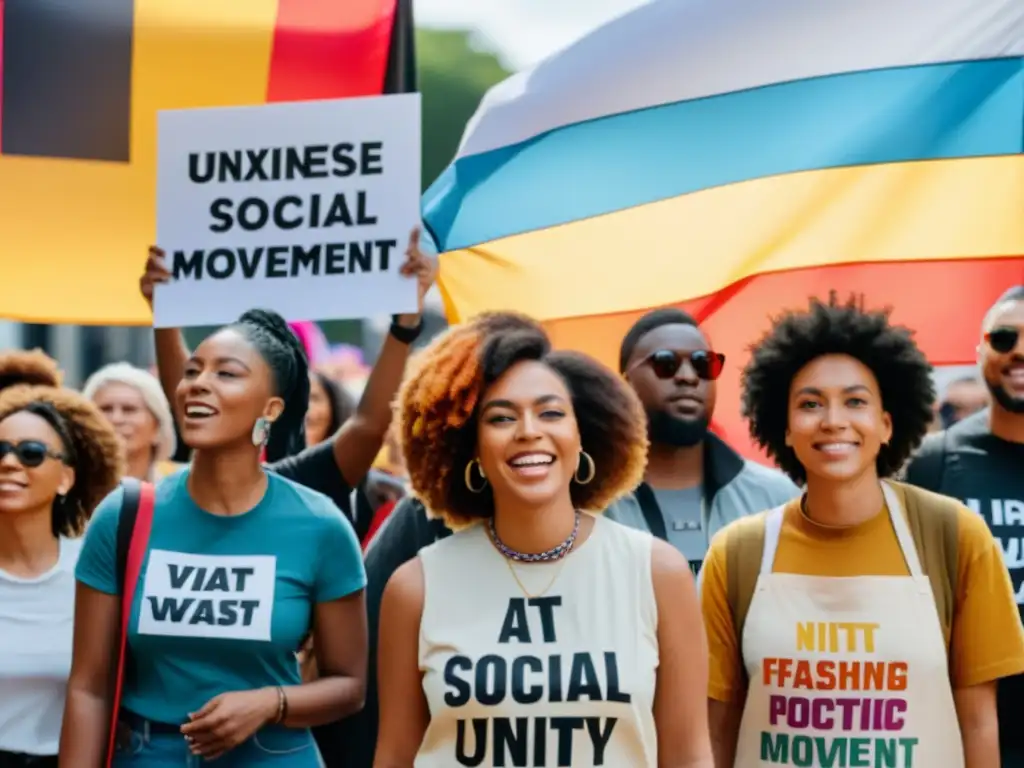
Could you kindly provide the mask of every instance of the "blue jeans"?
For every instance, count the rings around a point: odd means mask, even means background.
[[[272,727],[263,729],[248,740],[211,763],[219,768],[323,768],[311,731]],[[154,733],[143,723],[133,723],[130,734],[118,748],[113,763],[114,768],[199,768],[212,764],[191,753],[182,735],[171,733]]]

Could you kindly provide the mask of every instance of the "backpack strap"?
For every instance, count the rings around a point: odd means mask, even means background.
[[[737,641],[742,656],[742,645],[744,625],[760,573],[762,557],[764,548],[767,516],[763,513],[737,521],[729,529],[726,542],[726,564],[727,598],[731,610]],[[744,681],[746,683],[746,666],[741,662],[741,668]]]
[[[947,649],[949,645],[957,595],[960,502],[956,500],[909,484],[890,482],[905,509],[911,534],[918,552],[922,568],[930,581]]]
[[[634,493],[650,533],[656,538],[667,541],[667,529],[663,515],[652,488],[645,482],[643,482],[635,489]]]
[[[117,527],[117,575],[121,600],[120,623],[116,677],[109,733],[106,766],[110,768],[115,753],[120,706],[129,652],[127,641],[129,623],[137,585],[147,550],[152,526],[155,502],[154,485],[127,478],[123,482],[124,494]]]
[[[116,538],[116,560],[118,593],[123,595],[128,554],[140,504],[142,489],[142,483],[135,478],[126,478],[122,481],[123,495],[121,509],[119,514]]]

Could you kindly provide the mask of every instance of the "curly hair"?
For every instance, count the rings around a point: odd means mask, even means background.
[[[561,377],[570,392],[583,450],[591,456],[597,473],[587,485],[571,484],[572,503],[579,509],[602,511],[614,500],[635,488],[642,479],[647,457],[646,423],[642,406],[633,391],[609,369],[582,353],[552,350],[550,340],[537,322],[515,313],[485,313],[466,324],[448,330],[419,353],[398,395],[397,408],[401,443],[412,489],[433,516],[442,518],[453,530],[494,514],[494,501],[490,486],[475,495],[464,484],[464,467],[475,457],[479,401],[484,391],[519,361],[540,361]]]
[[[792,449],[785,445],[791,381],[807,364],[824,355],[848,355],[870,369],[878,382],[883,408],[892,418],[892,437],[887,445],[883,445],[877,458],[877,474],[883,478],[893,475],[921,442],[932,420],[935,391],[931,375],[931,366],[914,341],[912,330],[889,323],[890,310],[867,311],[855,295],[841,305],[832,291],[828,303],[812,298],[808,311],[784,313],[774,320],[772,328],[753,346],[751,358],[742,375],[742,409],[749,422],[751,436],[797,484],[806,481],[806,473]]]
[[[42,386],[19,385],[0,392],[0,422],[18,412],[29,412],[46,420],[60,436],[75,472],[75,483],[62,501],[55,501],[52,512],[52,528],[54,535],[73,536],[80,535],[98,503],[119,484],[125,468],[122,447],[112,427],[93,403],[76,392],[65,388]]]
[[[57,361],[47,355],[39,349],[28,351],[17,350],[0,354],[0,391],[19,384],[58,387],[62,384],[62,376]]]

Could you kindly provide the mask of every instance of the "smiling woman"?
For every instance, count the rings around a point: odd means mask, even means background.
[[[154,480],[158,464],[167,460],[174,454],[176,445],[175,429],[170,407],[157,379],[147,371],[124,362],[106,365],[89,377],[82,389],[83,395],[95,403],[114,428],[124,447],[128,464],[127,475],[142,480]]]
[[[294,454],[305,448],[303,428],[309,397],[309,372],[302,345],[278,314],[253,309],[202,342],[188,360],[175,394],[183,441],[194,451],[191,465],[157,484],[153,525],[129,622],[128,640],[136,671],[125,686],[115,767],[150,766],[162,761],[185,764],[195,755],[222,759],[226,766],[318,768],[319,759],[310,729],[361,708],[366,666],[365,577],[359,544],[350,523],[328,498],[264,469],[261,453]],[[96,766],[102,761],[105,723],[111,714],[95,702],[110,701],[111,666],[121,615],[115,551],[122,493],[116,492],[102,502],[88,531],[76,573],[78,584],[74,655],[62,743],[62,762],[67,766]],[[312,631],[320,676],[315,682],[302,684],[295,653]]]
[[[706,655],[693,580],[686,560],[671,546],[594,514],[640,482],[646,458],[646,427],[640,402],[621,378],[583,354],[553,351],[545,333],[528,317],[487,313],[439,338],[420,355],[400,394],[398,407],[405,458],[413,488],[431,510],[459,532],[426,548],[394,573],[385,590],[381,609],[379,653],[380,726],[375,766],[540,765],[556,758],[561,765],[711,766],[705,705]]]
[[[744,376],[744,406],[753,436],[796,482],[806,482],[806,494],[784,506],[731,524],[713,540],[701,576],[701,597],[711,652],[709,693],[712,735],[719,765],[754,765],[767,758],[853,766],[857,760],[956,767],[999,764],[995,700],[997,680],[1024,671],[1024,639],[1001,550],[981,518],[954,500],[886,479],[898,471],[927,431],[934,397],[929,365],[907,329],[890,325],[888,313],[862,310],[854,299],[840,304],[834,297],[828,302],[813,301],[808,311],[783,314],[755,348]],[[849,706],[868,687],[881,692],[873,713],[854,715]],[[875,678],[874,684],[857,676],[861,667]],[[886,662],[900,675],[882,674]],[[813,714],[815,734],[805,732]]]
[[[80,535],[97,503],[117,484],[123,470],[120,445],[111,427],[93,404],[73,391],[53,387],[20,385],[5,389],[0,396],[0,692],[0,765],[28,765],[55,768],[68,673],[71,663],[74,610],[74,569],[81,547]],[[46,379],[45,375],[24,377],[30,380]],[[33,366],[20,367],[23,375]]]

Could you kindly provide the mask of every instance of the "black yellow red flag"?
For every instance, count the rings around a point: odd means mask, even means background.
[[[146,324],[151,320],[136,284],[155,229],[156,122],[158,110],[362,96],[413,89],[412,12],[406,0],[0,0],[0,264],[0,317],[33,322],[100,324]]]

